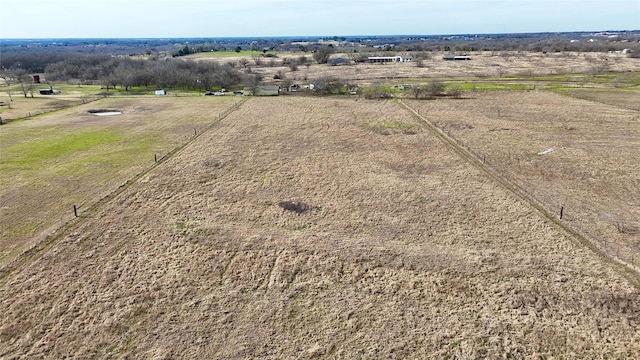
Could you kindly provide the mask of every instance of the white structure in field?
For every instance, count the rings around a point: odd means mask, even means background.
[[[398,63],[411,62],[412,58],[410,57],[396,56],[375,56],[373,57],[368,57],[368,61],[371,63]]]

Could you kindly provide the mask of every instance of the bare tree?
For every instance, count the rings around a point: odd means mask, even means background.
[[[315,88],[314,88],[317,93],[332,94],[339,94],[342,90],[344,86],[344,81],[340,79],[330,76],[325,76],[314,81]]]
[[[331,55],[335,52],[335,48],[333,46],[329,45],[330,46],[324,46],[317,48],[313,54],[313,58],[319,63],[317,64],[326,64],[329,60]]]
[[[25,98],[27,98],[29,94],[33,99],[33,90],[34,84],[31,76],[26,73],[23,69],[20,69],[15,71],[16,76],[15,77],[19,84],[22,92]]]
[[[246,68],[248,66],[249,62],[249,60],[245,58],[241,58],[238,62],[243,68]]]
[[[412,87],[412,93],[415,99],[423,98],[425,93],[426,93],[426,87],[423,85],[416,85]]]
[[[445,87],[443,82],[436,80],[432,80],[434,81],[429,82],[426,87],[426,92],[429,97],[435,97],[439,95],[443,92],[444,88]]]

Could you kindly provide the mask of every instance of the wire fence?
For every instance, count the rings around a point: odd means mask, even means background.
[[[66,227],[71,226],[76,219],[85,217],[88,212],[124,191],[128,186],[148,173],[161,163],[165,161],[192,142],[199,136],[217,124],[239,108],[248,99],[244,98],[217,114],[211,121],[184,133],[184,136],[179,136],[174,146],[165,152],[161,153],[155,153],[148,159],[154,161],[142,166],[140,171],[115,189],[108,190],[89,199],[82,203],[69,205],[68,211],[58,215],[53,222],[49,222],[46,226],[34,231],[33,236],[25,247],[16,250],[22,255],[41,248],[57,237]],[[14,260],[10,259],[6,265],[10,266]],[[19,255],[13,259],[18,259],[21,255]],[[4,267],[0,266],[0,271]]]
[[[551,187],[545,188],[516,172],[517,170],[508,163],[495,158],[464,141],[456,137],[452,131],[444,126],[431,122],[413,108],[402,103],[411,110],[436,131],[440,132],[451,145],[456,147],[470,160],[485,170],[515,193],[542,211],[544,215],[586,242],[588,246],[614,261],[636,271],[640,271],[640,246],[624,240],[626,235],[636,233],[640,230],[635,228],[635,224],[627,225],[623,215],[611,215],[619,219],[602,219],[602,204],[589,198],[568,196]]]

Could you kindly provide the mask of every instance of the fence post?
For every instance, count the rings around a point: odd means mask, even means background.
[[[73,205],[74,216],[77,217],[78,217],[77,210],[77,209],[76,205]]]
[[[562,206],[561,205],[560,214],[560,219],[564,218],[563,217],[563,211],[564,207]]]

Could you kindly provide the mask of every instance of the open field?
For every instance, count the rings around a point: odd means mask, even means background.
[[[636,268],[640,268],[640,162],[638,143],[640,136],[640,115],[635,111],[588,101],[558,96],[550,92],[504,92],[497,94],[478,93],[462,100],[412,101],[408,103],[433,124],[447,133],[497,172],[513,180],[522,189],[541,202],[552,212],[558,212],[563,208],[563,221],[586,235],[603,250]]]
[[[262,66],[255,66],[251,56],[216,56],[215,52],[202,54],[195,58],[199,61],[237,62],[242,59],[247,59],[253,71],[263,74],[265,81],[279,82],[272,79],[279,72],[284,73],[284,81],[302,83],[328,77],[334,77],[347,80],[358,84],[369,84],[373,82],[395,83],[420,82],[424,79],[483,78],[490,77],[500,79],[505,78],[513,80],[530,81],[581,83],[594,81],[587,74],[613,71],[621,79],[617,82],[638,84],[637,74],[640,70],[640,59],[629,57],[623,54],[591,53],[574,53],[570,52],[554,53],[506,52],[472,52],[468,53],[472,60],[468,61],[444,61],[443,56],[452,54],[441,52],[432,52],[426,53],[429,57],[422,61],[423,67],[417,67],[417,61],[406,63],[378,64],[360,63],[356,65],[345,65],[333,66],[316,64],[309,66],[300,65],[297,71],[293,71],[287,66],[267,66],[272,59],[264,58]],[[273,60],[277,64],[286,57],[293,59],[304,56],[312,60],[312,53],[301,53],[281,54]],[[349,60],[349,54],[335,54],[331,57],[343,57]],[[378,55],[388,55],[383,52]],[[397,55],[393,51],[390,55]]]
[[[238,98],[213,98],[196,97],[182,98],[178,101],[171,97],[153,98],[109,98],[61,110],[51,114],[7,124],[0,127],[0,169],[3,184],[0,193],[2,215],[0,219],[0,265],[4,265],[74,216],[72,207],[76,205],[81,212],[131,178],[154,165],[154,157],[160,159],[172,150],[188,141],[218,118],[219,113],[232,106]],[[108,109],[122,111],[120,116],[97,116],[89,112],[93,109]],[[24,101],[30,105],[38,98]]]
[[[107,90],[98,85],[84,85],[58,84],[53,87],[63,92],[58,95],[40,95],[37,89],[33,92],[33,97],[29,96],[25,98],[23,93],[18,85],[7,86],[1,83],[0,88],[0,99],[5,105],[0,107],[0,116],[6,122],[42,115],[73,106],[80,105],[108,97],[137,97],[142,99],[146,95],[154,95],[155,87],[139,87],[131,88],[129,92],[122,88],[115,89],[111,88]],[[167,91],[167,96],[195,96],[202,95],[203,92],[193,91]],[[48,89],[47,84],[41,84],[40,88]]]
[[[3,273],[0,296],[0,358],[27,357],[272,358],[596,358],[640,358],[640,293],[631,279],[471,163],[426,128],[418,119],[394,101],[364,101],[351,98],[251,98],[234,112],[100,206],[92,209],[50,241],[48,249],[31,251],[29,260]],[[471,99],[406,102],[430,121],[442,127],[511,176],[531,176],[532,191],[560,191],[561,179],[577,190],[566,199],[617,201],[618,209],[631,211],[638,198],[629,195],[637,185],[637,157],[632,157],[638,134],[637,112],[548,93],[492,93]],[[182,110],[171,116],[174,125],[200,118],[204,124],[211,109],[199,100],[187,108],[172,102],[148,107]],[[604,222],[596,222],[619,243],[632,240],[633,234],[617,234]],[[566,221],[575,222],[574,205],[568,205]],[[534,155],[552,145],[558,150],[544,156]],[[613,194],[619,190],[630,206]],[[587,184],[600,196],[593,199]],[[614,184],[613,174],[623,182]]]
[[[554,91],[570,96],[582,99],[611,105],[632,110],[640,111],[640,86],[636,86],[629,88],[600,88],[596,87],[592,88],[588,88],[588,87],[556,89]]]
[[[33,97],[25,98],[23,93],[18,85],[7,86],[3,83],[0,87],[0,99],[5,105],[0,107],[0,116],[4,121],[28,117],[66,108],[72,106],[90,102],[101,98],[97,94],[101,91],[100,86],[88,85],[79,86],[74,85],[60,84],[53,87],[63,92],[58,95],[40,95],[38,89],[48,89],[48,85],[44,84],[33,84],[37,86],[33,92]]]

